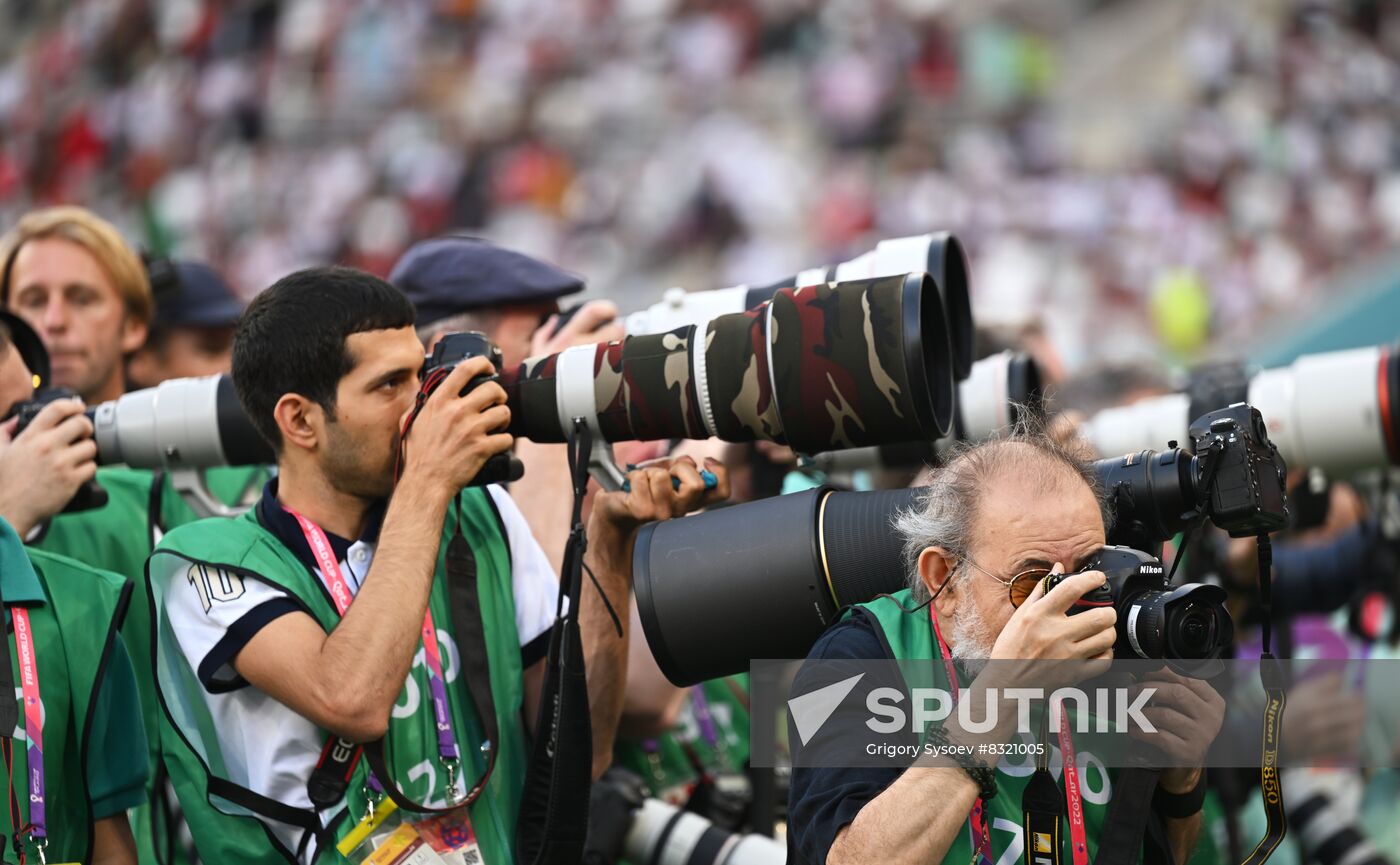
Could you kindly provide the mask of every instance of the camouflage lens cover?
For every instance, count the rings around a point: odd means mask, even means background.
[[[747,311],[716,317],[707,328],[705,351],[706,374],[717,437],[727,441],[736,442],[760,439],[786,443],[777,404],[773,397],[768,366],[767,339],[767,322],[768,304]]]

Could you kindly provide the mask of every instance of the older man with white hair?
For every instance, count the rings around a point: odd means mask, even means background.
[[[930,660],[935,680],[954,678],[976,694],[988,660],[1107,660],[1116,641],[1116,614],[1111,605],[1066,616],[1074,602],[1106,582],[1102,571],[1081,569],[1106,543],[1107,512],[1090,466],[1071,450],[1038,431],[1022,429],[1010,437],[964,449],[935,472],[925,495],[896,522],[906,541],[910,588],[856,607],[823,635],[810,653],[808,671],[816,661]],[[1068,804],[1070,831],[1053,833],[1057,839],[1025,838],[1022,797],[1030,772],[1009,772],[986,757],[951,766],[819,767],[794,761],[789,818],[792,859],[812,863],[1086,862],[1096,856],[1117,773],[1097,765],[1095,773],[1063,771],[1056,794]],[[1224,701],[1207,684],[1162,671],[1155,701],[1143,714],[1162,732],[1173,767],[1199,766],[1224,714]],[[1196,847],[1204,785],[1202,768],[1168,768],[1161,772],[1152,802],[1153,836],[1182,863]],[[1047,593],[1046,575],[1072,572]],[[802,673],[793,692],[805,692]]]

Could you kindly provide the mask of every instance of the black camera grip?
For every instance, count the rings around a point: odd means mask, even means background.
[[[73,497],[65,506],[62,513],[73,513],[95,509],[103,507],[108,503],[109,498],[107,490],[95,480],[88,480],[81,485]]]
[[[524,467],[522,462],[509,453],[500,453],[489,458],[467,486],[482,486],[494,484],[503,484],[519,480],[524,475]]]
[[[1066,612],[1067,615],[1075,615],[1093,609],[1113,606],[1115,600],[1113,592],[1109,585],[1105,583],[1088,592],[1074,602]],[[1045,590],[1047,594],[1065,579],[1074,575],[1069,573],[1050,574],[1045,579]]]

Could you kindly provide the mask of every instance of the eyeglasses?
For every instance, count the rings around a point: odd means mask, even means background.
[[[1021,606],[1034,590],[1036,585],[1051,573],[1052,569],[1043,567],[1029,568],[1018,573],[1008,580],[997,576],[984,568],[967,556],[960,559],[988,577],[1008,587],[1009,601],[1014,608]]]

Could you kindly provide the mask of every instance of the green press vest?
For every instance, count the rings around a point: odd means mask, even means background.
[[[204,520],[175,529],[161,541],[147,566],[155,640],[157,686],[162,706],[161,751],[202,859],[207,862],[273,863],[295,861],[295,851],[285,850],[264,827],[258,816],[316,821],[314,812],[267,801],[247,789],[242,771],[224,761],[206,700],[208,696],[173,635],[163,599],[195,566],[212,566],[281,588],[329,633],[340,622],[336,608],[320,579],[257,520],[255,509],[238,518]],[[509,865],[513,860],[512,843],[527,760],[521,713],[522,690],[520,646],[516,625],[509,549],[499,518],[484,489],[468,489],[458,496],[445,520],[430,603],[436,627],[455,638],[446,582],[445,553],[457,521],[477,560],[479,593],[499,735],[499,754],[488,785],[469,811],[484,860],[491,865]],[[415,702],[407,692],[416,691],[416,709],[406,717],[392,717],[383,745],[389,767],[401,790],[417,803],[442,806],[447,781],[438,764],[437,740],[425,665],[415,664],[398,702],[405,706]],[[468,789],[486,768],[479,748],[484,736],[467,691],[465,677],[449,672],[448,698],[462,757],[462,776]],[[330,809],[317,863],[345,862],[334,848],[364,813],[367,760],[360,760],[342,803]]]
[[[150,786],[157,782],[159,749],[158,732],[161,714],[150,674],[151,632],[144,574],[154,537],[177,526],[197,521],[198,517],[172,487],[168,476],[147,470],[117,466],[99,468],[96,479],[107,491],[108,503],[101,508],[55,516],[31,547],[58,553],[129,578],[134,592],[121,633],[138,674],[137,683],[150,752]],[[132,811],[133,832],[138,844],[138,857],[142,865],[156,865],[170,861],[176,851],[165,852],[174,829],[156,820],[149,803]],[[226,504],[236,504],[250,487],[260,488],[270,472],[266,466],[217,467],[203,472],[210,491]]]
[[[91,714],[130,594],[130,586],[117,575],[89,568],[74,560],[32,549],[27,555],[43,589],[46,603],[29,606],[44,718],[43,741],[44,749],[46,822],[49,839],[47,858],[50,862],[91,861],[93,816],[86,771],[89,761],[102,760],[102,754],[92,752]],[[27,740],[23,735],[23,705],[13,743],[13,769],[10,781],[24,824],[29,820]],[[4,833],[4,862],[14,861],[8,841],[14,832],[8,807],[0,806],[0,828]],[[11,658],[16,685],[21,681],[13,635],[4,637],[11,642]],[[14,537],[5,525],[4,534]]]
[[[948,686],[927,608],[911,614],[900,608],[913,608],[917,603],[908,589],[858,606],[877,626],[877,631],[895,659],[901,661],[931,659],[931,687],[944,688]],[[1026,850],[1021,805],[1022,793],[1035,766],[1033,757],[1017,757],[1021,761],[1008,772],[1009,761],[1001,763],[997,776],[998,791],[987,810],[991,860],[996,863],[1007,849]],[[1107,769],[1091,753],[1075,748],[1084,810],[1085,836],[1090,862],[1097,854],[1098,842],[1113,786],[1114,770]],[[949,865],[965,865],[972,857],[970,835],[965,821],[943,861]],[[1067,824],[1062,833],[1061,862],[1073,862]],[[1057,773],[1057,780],[1063,789],[1063,773]],[[1015,861],[1025,861],[1024,854]]]
[[[635,772],[646,782],[649,795],[661,798],[688,790],[699,781],[699,774],[691,758],[692,752],[708,773],[743,772],[749,757],[749,712],[744,700],[748,691],[748,673],[697,684],[707,699],[719,741],[712,746],[703,739],[692,699],[687,699],[681,718],[673,728],[650,740],[618,738],[614,750],[614,762]]]

